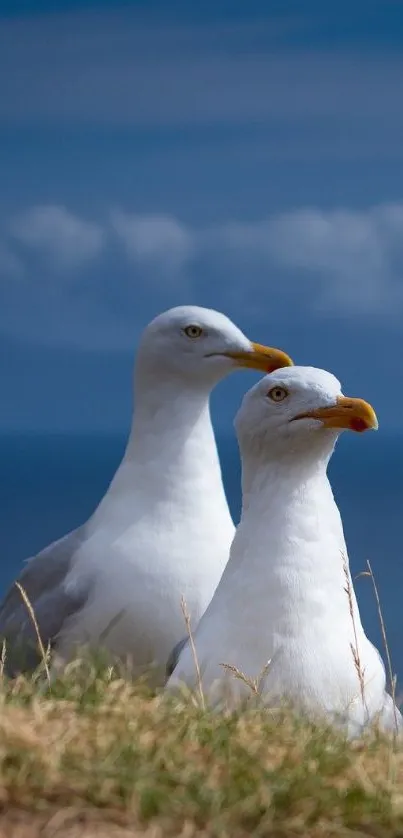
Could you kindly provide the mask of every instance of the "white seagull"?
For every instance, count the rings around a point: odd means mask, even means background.
[[[307,712],[321,713],[337,724],[345,725],[350,736],[360,733],[366,724],[378,717],[381,726],[389,729],[402,724],[402,717],[385,690],[385,671],[380,655],[365,635],[352,583],[341,517],[326,473],[339,434],[346,428],[357,432],[378,428],[374,409],[363,400],[343,397],[338,379],[326,371],[308,367],[290,367],[264,377],[245,396],[235,421],[241,455],[243,500],[241,519],[231,548],[229,561],[214,595],[194,634],[194,642],[205,694],[218,707],[230,690],[235,705],[249,693],[249,688],[221,664],[230,664],[252,679],[265,672],[261,691],[266,703],[287,699]],[[188,642],[183,646],[167,688],[176,689],[181,682],[193,687],[196,683],[194,656]]]
[[[124,457],[103,499],[88,521],[29,560],[18,580],[33,607],[43,643],[54,647],[59,668],[82,646],[103,647],[113,655],[130,661],[136,672],[154,665],[154,683],[163,682],[167,655],[183,634],[184,623],[180,598],[185,597],[193,621],[197,623],[213,595],[228,558],[234,527],[227,505],[209,409],[209,395],[216,384],[235,369],[245,367],[267,371],[293,363],[284,352],[251,342],[226,316],[213,310],[191,306],[173,308],[154,319],[143,332],[135,364],[135,406],[130,434]],[[17,586],[13,586],[0,607],[0,637],[7,640],[6,671],[10,674],[31,669],[38,663],[38,646],[32,622]]]

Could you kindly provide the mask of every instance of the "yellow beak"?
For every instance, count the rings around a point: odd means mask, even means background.
[[[255,369],[267,373],[272,372],[280,368],[294,365],[291,359],[286,353],[279,349],[265,346],[257,343],[252,343],[250,351],[231,352],[223,353],[228,357],[232,358],[238,367]]]
[[[326,428],[332,428],[349,429],[358,432],[362,432],[371,429],[378,430],[378,421],[374,410],[370,404],[363,400],[358,398],[348,398],[343,396],[339,396],[335,405],[327,407],[322,407],[297,416],[296,419],[307,418],[319,419]]]

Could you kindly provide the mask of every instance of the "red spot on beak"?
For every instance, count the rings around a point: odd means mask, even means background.
[[[358,432],[358,433],[363,432],[368,429],[368,426],[366,422],[362,419],[357,417],[358,418],[352,418],[350,422],[350,426],[353,431]]]

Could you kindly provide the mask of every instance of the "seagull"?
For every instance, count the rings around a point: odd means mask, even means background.
[[[33,608],[43,645],[54,649],[54,666],[59,672],[83,645],[104,650],[129,663],[137,674],[152,669],[154,684],[164,683],[167,654],[183,634],[184,618],[181,609],[181,596],[185,598],[193,620],[197,623],[213,595],[227,560],[234,530],[224,491],[209,406],[210,393],[217,383],[235,369],[250,368],[266,372],[293,363],[283,351],[251,342],[223,313],[199,307],[183,306],[166,311],[151,322],[142,335],[135,363],[134,386],[135,409],[125,455],[104,497],[88,521],[27,561],[18,581]],[[0,638],[6,639],[6,672],[10,675],[35,668],[39,663],[36,629],[17,585],[13,585],[0,606]]]
[[[327,468],[340,432],[347,430],[361,432],[378,427],[373,407],[361,399],[344,397],[339,381],[329,372],[311,367],[292,367],[265,376],[245,396],[235,421],[242,462],[242,514],[230,552],[229,560],[216,590],[193,635],[194,651],[189,642],[182,642],[170,662],[174,670],[167,684],[167,690],[197,686],[196,671],[198,661],[202,690],[213,705],[219,708],[226,697],[237,706],[251,692],[241,675],[261,681],[262,700],[269,705],[286,700],[309,713],[320,714],[346,730],[349,737],[358,736],[369,723],[377,719],[384,730],[402,726],[402,717],[385,689],[385,672],[381,657],[364,633],[350,572],[342,522],[327,475]]]

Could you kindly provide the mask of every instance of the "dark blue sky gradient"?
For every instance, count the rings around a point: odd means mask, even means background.
[[[284,346],[299,362],[332,368],[350,393],[373,400],[384,430],[400,430],[403,290],[403,5],[399,2],[239,2],[68,2],[0,1],[0,370],[2,393],[1,430],[124,430],[127,426],[131,402],[131,360],[142,327],[160,310],[179,303],[205,304],[227,312],[254,339]],[[229,425],[243,391],[255,378],[247,374],[233,377],[214,394],[214,412],[223,429]],[[148,253],[139,256],[137,234],[149,236]]]

